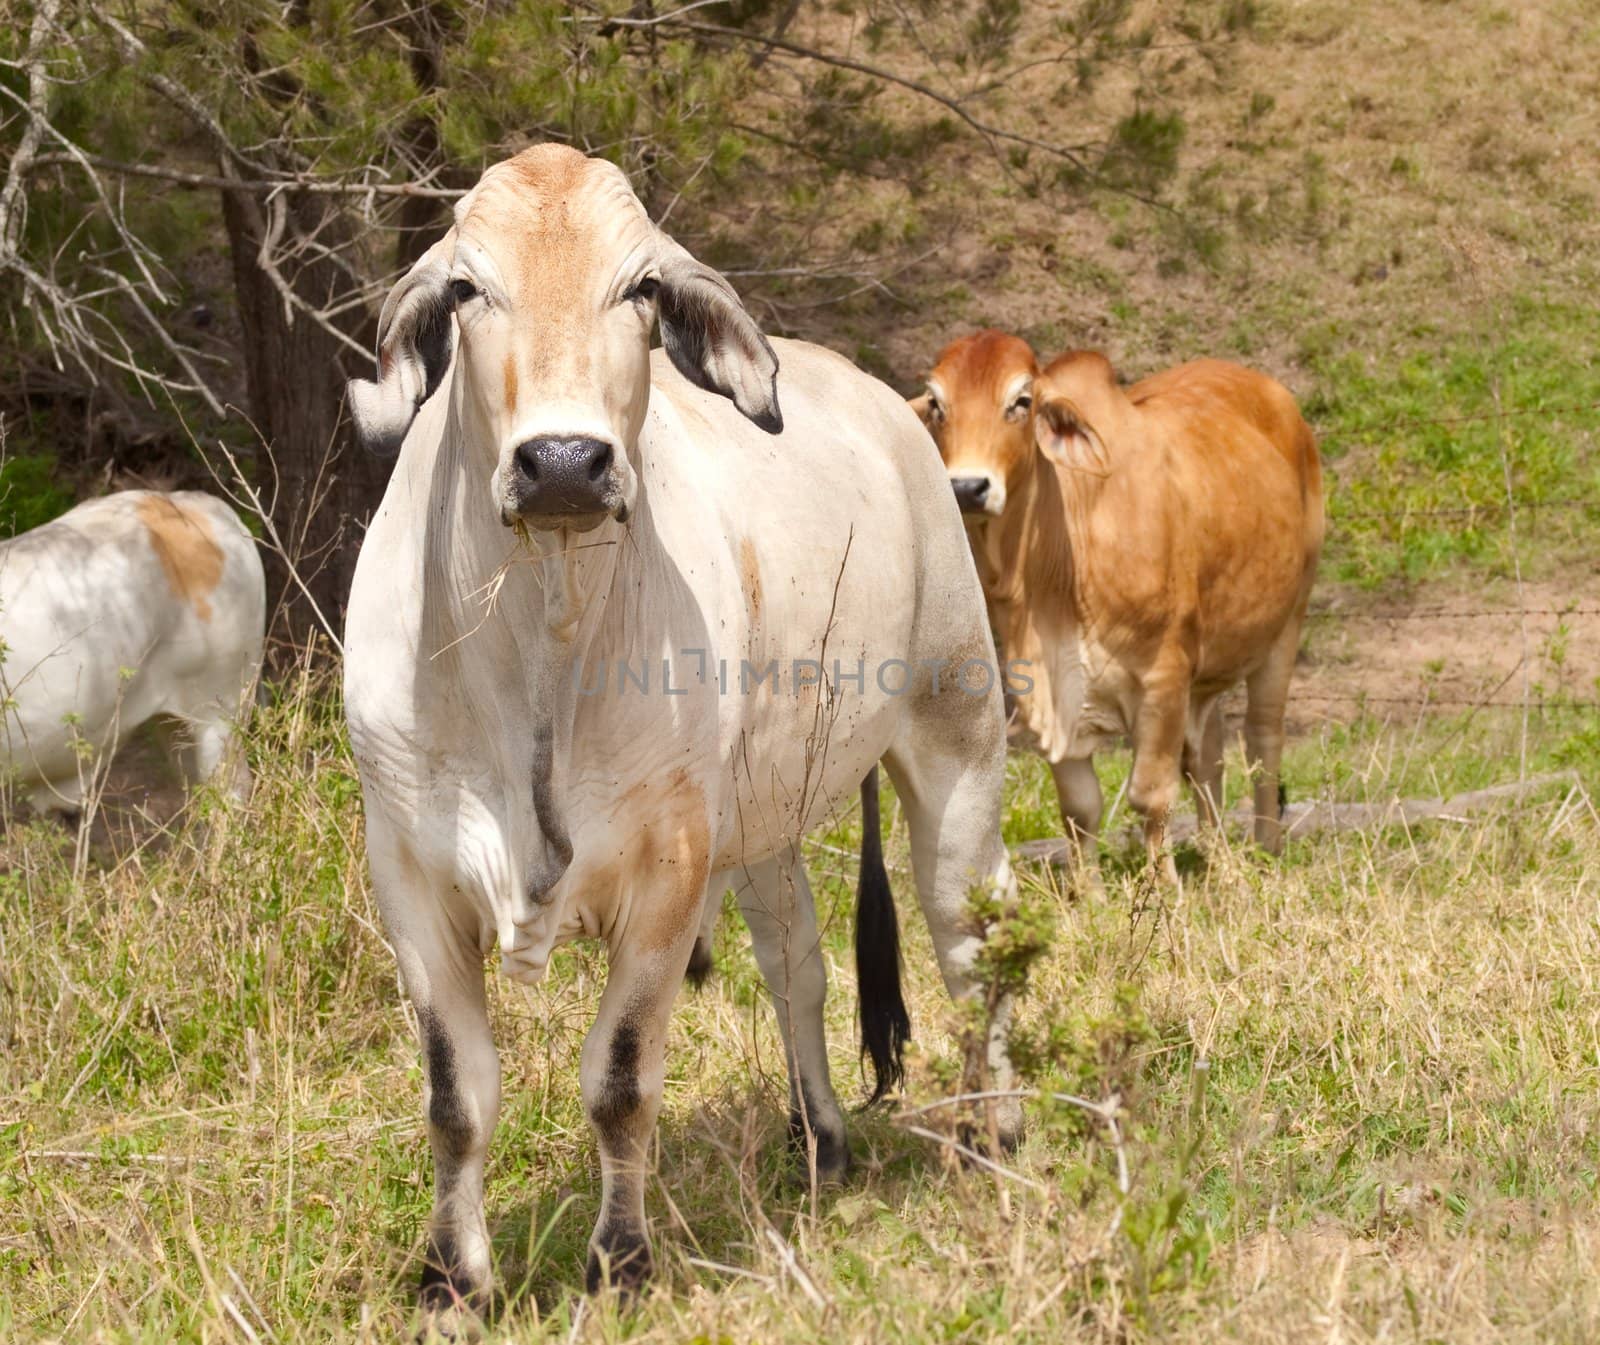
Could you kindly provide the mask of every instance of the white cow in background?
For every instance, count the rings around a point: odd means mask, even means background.
[[[600,1147],[603,1189],[586,1281],[635,1285],[650,1269],[643,1180],[664,1083],[668,1020],[708,902],[735,887],[788,1049],[793,1129],[825,1181],[843,1175],[849,1154],[823,1042],[824,963],[798,842],[846,803],[883,758],[908,821],[916,886],[948,989],[967,996],[981,943],[964,918],[975,885],[1015,893],[999,828],[1005,752],[1002,698],[978,579],[942,465],[918,419],[895,393],[829,350],[764,338],[727,281],[655,228],[616,166],[549,144],[491,168],[457,208],[455,226],[392,291],[381,315],[378,383],[353,383],[350,403],[367,441],[401,454],[363,544],[349,604],[344,697],[365,797],[368,854],[377,898],[422,1030],[436,1190],[423,1299],[446,1319],[488,1300],[491,1264],[483,1200],[485,1160],[500,1106],[500,1070],[485,997],[484,960],[496,943],[507,975],[536,980],[557,944],[586,935],[606,941],[611,970],[581,1059],[581,1094]],[[873,980],[899,980],[888,886],[866,883],[858,900],[871,918],[862,947]],[[896,1035],[865,999],[862,1025],[883,1030],[873,1063],[896,1069]],[[1002,1013],[990,1045],[994,1087],[1006,1088]],[[1014,1097],[1002,1105],[1001,1143],[1015,1137],[1020,1118]],[[665,350],[649,349],[658,316]]]
[[[255,542],[228,505],[204,493],[133,490],[88,501],[47,524],[0,544],[0,762],[37,809],[74,812],[97,758],[156,716],[176,722],[180,764],[191,783],[206,780],[227,764],[232,789],[242,797],[250,784],[242,752],[229,750],[235,725],[250,706],[264,644],[265,582]]]

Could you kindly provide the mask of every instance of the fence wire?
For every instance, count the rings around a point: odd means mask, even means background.
[[[1493,422],[1538,415],[1551,416],[1600,411],[1600,402],[1592,401],[1547,407],[1525,407],[1456,415],[1434,418],[1405,418],[1379,424],[1348,429],[1334,428],[1316,431],[1319,443],[1334,439],[1377,437],[1394,430],[1438,427],[1464,424]]]
[[[1404,507],[1384,510],[1357,510],[1337,513],[1332,521],[1386,519],[1415,519],[1435,517],[1471,517],[1519,512],[1535,512],[1569,509],[1600,509],[1600,497],[1564,497],[1550,500],[1495,501],[1456,506],[1417,508]]]
[[[1308,619],[1337,619],[1346,621],[1395,622],[1422,620],[1520,619],[1528,617],[1585,618],[1600,616],[1600,607],[1508,608],[1473,610],[1454,610],[1424,609],[1390,612],[1343,611],[1331,608],[1308,612]]]
[[[1291,697],[1303,703],[1368,708],[1486,712],[1511,712],[1542,717],[1570,712],[1600,710],[1600,699],[1560,695],[1497,700],[1499,694],[1528,661],[1527,652],[1493,691],[1475,696],[1423,692],[1410,696],[1295,689]],[[1508,492],[1502,499],[1454,505],[1353,510],[1330,513],[1331,525],[1360,521],[1395,520],[1408,523],[1421,520],[1500,521],[1513,526],[1517,515],[1566,510],[1600,511],[1600,495],[1584,494],[1547,498],[1517,499]],[[1530,618],[1555,619],[1562,623],[1600,618],[1600,608],[1574,601],[1559,607],[1490,607],[1454,611],[1436,607],[1399,611],[1343,611],[1332,607],[1308,613],[1309,620],[1398,625],[1409,622],[1524,622]],[[1600,400],[1548,406],[1502,409],[1429,418],[1410,417],[1349,429],[1318,429],[1318,443],[1376,439],[1398,431],[1502,422],[1534,416],[1554,417],[1600,413]]]

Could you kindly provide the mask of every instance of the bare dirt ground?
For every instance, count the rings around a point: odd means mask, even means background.
[[[1457,713],[1481,704],[1521,706],[1525,691],[1530,702],[1600,702],[1600,568],[1562,578],[1525,581],[1519,593],[1512,583],[1476,591],[1429,588],[1407,607],[1375,602],[1370,595],[1323,594],[1314,601],[1289,708],[1291,734],[1306,735],[1326,723],[1348,722],[1363,703],[1381,717],[1401,720],[1431,711]]]

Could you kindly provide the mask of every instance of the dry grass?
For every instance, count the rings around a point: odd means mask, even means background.
[[[907,959],[919,1045],[911,1099],[856,1121],[857,1178],[815,1209],[782,1158],[782,1079],[772,1020],[736,918],[723,922],[716,979],[677,1012],[651,1205],[664,1275],[636,1312],[581,1305],[581,1250],[596,1211],[596,1159],[577,1095],[576,1057],[604,970],[594,950],[569,950],[536,991],[492,980],[507,1085],[487,1198],[510,1302],[495,1329],[509,1339],[771,1340],[1204,1339],[1580,1340],[1600,1330],[1597,1203],[1600,827],[1583,798],[1556,798],[1492,822],[1305,842],[1279,865],[1245,852],[1184,853],[1184,897],[1155,907],[1128,854],[1111,845],[1105,893],[1068,901],[1051,873],[1030,874],[1030,893],[1056,925],[1023,1021],[1058,1034],[1031,1077],[1030,1138],[1015,1161],[1010,1224],[1001,1217],[994,1178],[947,1163],[938,1145],[908,1134],[911,1107],[937,1101],[955,1050],[925,931],[910,917]],[[355,782],[327,699],[302,687],[269,713],[257,736],[258,793],[246,812],[203,802],[140,851],[102,846],[84,884],[71,882],[71,843],[51,824],[15,825],[4,840],[0,937],[0,1336],[21,1340],[390,1340],[406,1326],[428,1188],[416,1049],[365,885]],[[1503,777],[1506,741],[1426,727],[1420,742],[1369,721],[1295,750],[1292,787],[1359,797]],[[814,850],[835,990],[830,1016],[836,1078],[854,1080],[848,905],[855,839],[848,821]],[[1054,805],[1036,762],[1017,760],[1010,819],[1017,833],[1046,829]],[[1120,1098],[1118,1135],[1045,1094]],[[889,856],[907,898],[903,831],[896,825]],[[1541,740],[1569,761],[1583,728]],[[1576,762],[1592,782],[1600,760],[1592,748]]]
[[[988,323],[1024,333],[1047,355],[1084,344],[1105,349],[1131,377],[1202,352],[1256,362],[1304,394],[1315,392],[1328,353],[1356,351],[1372,361],[1491,329],[1499,306],[1528,296],[1553,297],[1593,286],[1599,261],[1592,229],[1600,171],[1596,12],[1582,0],[1474,0],[1394,6],[1375,0],[1139,0],[1133,11],[1153,39],[1148,52],[1114,60],[1085,91],[1068,68],[1047,65],[1007,87],[1003,107],[1031,115],[1042,137],[1064,144],[1106,141],[1136,89],[1145,107],[1181,112],[1186,129],[1176,174],[1157,210],[1127,195],[1011,174],[983,142],[963,136],[938,153],[920,195],[894,191],[861,200],[857,183],[816,184],[856,234],[911,235],[928,262],[891,280],[906,302],[896,305],[865,294],[857,304],[817,309],[809,327],[843,350],[854,340],[898,384],[914,387],[951,333]],[[816,6],[799,31],[836,49],[862,48],[867,18]],[[1025,6],[1019,57],[1059,51],[1058,23],[1075,5]],[[875,51],[880,64],[915,66],[915,49]],[[909,118],[927,110],[907,96],[896,103]],[[876,207],[885,227],[865,231],[862,217]]]
[[[494,1329],[509,1339],[760,1341],[1196,1340],[1587,1341],[1600,1336],[1600,982],[1600,823],[1585,798],[1554,797],[1490,822],[1314,838],[1274,864],[1242,850],[1183,854],[1184,898],[1156,906],[1114,829],[1105,892],[1068,901],[1049,873],[1030,874],[1029,892],[1055,925],[1022,1026],[1057,1030],[1029,1080],[1038,1092],[1120,1099],[1119,1142],[1080,1108],[1034,1097],[1005,1222],[992,1177],[948,1164],[938,1145],[906,1132],[907,1108],[937,1102],[955,1050],[926,935],[912,915],[902,830],[892,840],[919,1051],[905,1108],[855,1118],[856,1180],[814,1208],[782,1159],[783,1086],[775,1031],[736,917],[723,921],[716,979],[678,1007],[651,1203],[663,1275],[636,1312],[580,1300],[582,1249],[597,1210],[597,1163],[577,1092],[576,1057],[605,970],[593,949],[569,949],[536,991],[492,980],[507,1087],[487,1198],[510,1303]],[[256,796],[245,811],[202,800],[169,829],[142,822],[100,830],[85,880],[73,882],[73,842],[50,824],[13,825],[0,842],[0,1339],[389,1342],[406,1328],[429,1190],[415,1042],[365,884],[358,791],[331,700],[303,684],[286,691],[255,733]],[[1061,207],[1006,191],[980,151],[953,151],[946,192],[914,207],[955,243],[899,284],[911,308],[866,301],[822,313],[816,335],[909,385],[949,331],[989,321],[1024,330],[1044,348],[1102,344],[1135,373],[1197,352],[1238,356],[1282,374],[1334,426],[1482,409],[1494,378],[1553,402],[1594,387],[1587,311],[1570,304],[1594,279],[1596,20],[1582,0],[1407,5],[1280,0],[1226,50],[1163,75],[1191,128],[1182,193],[1191,231],[1115,196]],[[1516,776],[1517,716],[1350,718],[1322,704],[1287,764],[1291,793],[1353,799],[1449,794]],[[1496,443],[1458,462],[1462,434],[1332,444],[1340,489],[1379,509],[1501,481]],[[1505,568],[1503,540],[1343,524],[1337,496],[1330,569],[1365,584],[1450,571],[1476,595]],[[848,820],[812,851],[828,923],[835,1077],[847,1094],[855,1077],[848,911],[856,840]],[[1430,678],[1427,652],[1341,622],[1343,601],[1319,633],[1319,686],[1348,691],[1363,666]],[[1592,417],[1516,432],[1517,485],[1593,484]],[[1572,768],[1600,787],[1600,740],[1592,712],[1559,709],[1535,719],[1531,769]],[[1575,513],[1532,535],[1560,596],[1593,591],[1593,514]],[[1016,841],[1059,829],[1045,773],[1016,761],[1006,827]],[[1590,661],[1539,650],[1560,695],[1592,698]],[[1107,762],[1108,798],[1127,766]]]

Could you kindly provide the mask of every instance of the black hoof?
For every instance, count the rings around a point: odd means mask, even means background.
[[[847,1137],[842,1127],[835,1132],[824,1128],[814,1128],[816,1178],[819,1185],[825,1186],[842,1184],[848,1177],[852,1163]],[[805,1185],[810,1185],[810,1156],[805,1127],[799,1110],[791,1110],[788,1124],[788,1149],[801,1167],[800,1178]]]
[[[626,1301],[635,1298],[653,1273],[653,1259],[648,1242],[642,1233],[630,1233],[605,1236],[604,1249],[591,1245],[588,1254],[585,1278],[586,1292],[594,1296],[607,1286],[617,1290]]]
[[[420,1277],[419,1300],[424,1320],[418,1339],[471,1340],[479,1336],[482,1311],[486,1305],[488,1296],[481,1286],[474,1285],[459,1269],[446,1269],[455,1264],[455,1258],[431,1247]]]
[[[1001,1125],[998,1130],[999,1154],[994,1153],[987,1124],[976,1126],[970,1123],[964,1123],[958,1127],[957,1138],[964,1147],[987,1158],[1003,1158],[1013,1155],[1019,1149],[1024,1137],[1020,1123],[1014,1126]]]

